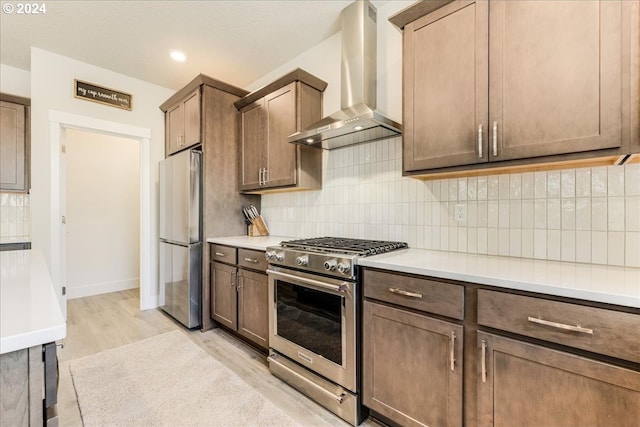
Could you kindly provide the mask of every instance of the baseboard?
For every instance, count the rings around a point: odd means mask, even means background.
[[[85,297],[131,289],[138,288],[139,286],[139,278],[134,278],[120,281],[106,282],[74,287],[70,286],[66,287],[67,295],[67,299],[72,299]]]

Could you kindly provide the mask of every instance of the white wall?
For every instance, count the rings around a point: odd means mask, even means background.
[[[30,72],[10,66],[4,64],[0,64],[0,92],[13,95],[29,98],[30,96]]]
[[[67,295],[69,299],[139,287],[140,253],[140,240],[139,141],[77,130],[67,129],[65,141],[65,169],[67,176],[73,178],[66,181],[66,233]]]
[[[59,111],[123,124],[151,130],[150,158],[149,165],[151,178],[151,212],[149,220],[152,232],[149,250],[152,262],[150,282],[157,287],[158,230],[158,163],[164,156],[164,118],[159,106],[175,92],[173,90],[161,87],[98,67],[36,48],[31,48],[31,94],[32,106],[31,129],[31,181],[32,185],[31,202],[32,225],[31,230],[33,247],[41,250],[49,264],[51,264],[52,244],[52,224],[51,215],[52,207],[57,204],[56,195],[52,194],[51,162],[53,158],[59,155],[56,148],[52,147],[50,140],[49,111]],[[128,111],[74,98],[74,78],[119,90],[133,95],[133,111]],[[153,291],[157,297],[158,292],[157,288]]]
[[[389,17],[416,2],[413,1],[398,1],[389,2],[377,9],[377,41],[378,45],[377,54],[377,109],[397,121],[402,122],[402,33],[388,21]],[[323,94],[323,109],[325,116],[340,110],[341,66],[341,31],[334,35],[252,83],[245,89],[253,91],[267,84],[297,68],[301,68],[320,78],[329,84]]]

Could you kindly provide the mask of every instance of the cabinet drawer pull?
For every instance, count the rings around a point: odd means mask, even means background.
[[[493,124],[493,156],[496,157],[497,157],[498,153],[497,148],[498,128],[498,123],[496,120]]]
[[[450,339],[450,367],[451,371],[455,371],[455,346],[456,336],[455,332],[451,332]]]
[[[409,297],[422,299],[423,295],[419,293],[412,292],[403,290],[398,288],[388,288],[389,292]]]
[[[483,126],[484,125],[480,124],[478,130],[478,157],[481,158],[483,157]]]
[[[482,383],[486,383],[487,376],[486,361],[487,340],[482,340],[481,345],[481,371]]]
[[[541,319],[532,317],[528,317],[528,321],[534,323],[546,326],[548,326],[564,330],[582,333],[593,335],[593,329],[585,328],[578,325],[575,326]]]
[[[248,258],[244,258],[244,261],[257,264],[259,261],[256,259]]]
[[[224,253],[219,252],[215,252],[215,255],[219,257],[226,257],[226,254]]]

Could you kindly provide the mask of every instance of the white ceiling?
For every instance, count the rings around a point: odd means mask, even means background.
[[[30,70],[30,45],[168,88],[179,89],[198,74],[202,73],[240,87],[244,87],[340,30],[340,12],[352,0],[237,0],[179,1],[160,0],[150,1],[61,1],[49,0],[37,3],[46,4],[46,13],[35,15],[16,14],[17,1],[1,1],[3,10],[0,16],[0,63],[23,69]],[[169,59],[170,50],[182,50],[188,58],[183,64]],[[6,13],[4,8],[7,3],[14,6],[13,13]],[[388,1],[372,1],[377,8]]]

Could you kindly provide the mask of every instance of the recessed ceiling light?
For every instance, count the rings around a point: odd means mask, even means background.
[[[179,51],[172,51],[170,55],[172,59],[178,62],[183,62],[187,59],[186,58],[185,54]]]
[[[363,127],[364,126],[358,125],[353,128],[357,131],[364,129],[363,128]]]
[[[314,140],[310,138],[305,141],[309,144],[310,144],[314,142]]]

